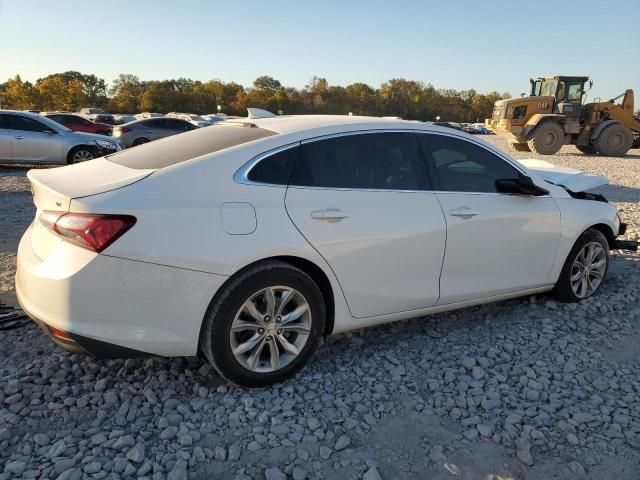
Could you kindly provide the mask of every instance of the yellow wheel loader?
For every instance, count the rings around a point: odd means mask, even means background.
[[[507,138],[510,148],[517,151],[531,151],[541,154],[550,155],[556,153],[563,145],[572,144],[582,152],[588,154],[599,154],[607,156],[624,156],[630,148],[640,148],[640,118],[633,114],[634,101],[632,89],[608,101],[600,102],[584,103],[587,81],[590,89],[592,83],[588,77],[568,76],[548,76],[530,80],[531,84],[530,96],[500,100],[495,103],[492,118],[485,121],[486,125],[496,133]]]

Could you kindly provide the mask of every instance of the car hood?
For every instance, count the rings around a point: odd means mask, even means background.
[[[590,174],[585,172],[573,169],[557,166],[543,160],[535,159],[526,159],[518,161],[530,171],[547,182],[563,187],[574,192],[586,191],[609,183],[609,180],[603,176]]]
[[[96,140],[104,140],[109,141],[113,143],[117,143],[117,141],[112,137],[105,135],[96,134],[84,132],[69,132],[69,134],[78,137],[81,141]]]

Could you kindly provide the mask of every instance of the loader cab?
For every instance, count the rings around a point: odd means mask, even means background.
[[[585,91],[585,85],[590,78],[587,77],[552,76],[554,77],[540,77],[535,80],[531,79],[531,96],[537,96],[554,97],[553,113],[557,113],[565,115],[570,118],[580,119],[582,108],[582,103]]]

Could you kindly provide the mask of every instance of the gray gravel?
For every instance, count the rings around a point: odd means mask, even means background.
[[[544,295],[456,311],[329,338],[306,370],[289,382],[259,391],[225,386],[204,362],[191,358],[102,361],[61,352],[34,326],[0,334],[0,478],[99,478],[344,479],[466,478],[563,479],[640,479],[640,255],[614,252],[609,276],[600,296],[578,304],[563,305]],[[640,151],[620,159],[584,156],[567,147],[547,161],[609,176],[613,184],[600,190],[620,207],[630,226],[628,238],[638,238],[640,231]],[[12,301],[15,250],[20,235],[34,214],[23,169],[0,168],[0,198],[4,210],[0,223],[0,294],[3,301]],[[501,139],[486,137],[502,145]]]

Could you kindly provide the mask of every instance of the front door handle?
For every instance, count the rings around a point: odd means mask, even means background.
[[[479,214],[480,213],[468,207],[460,207],[458,208],[449,210],[449,214],[452,216],[460,217],[466,219],[470,218]]]
[[[330,221],[331,222],[336,222],[349,217],[349,214],[338,209],[329,208],[323,210],[315,211],[311,212],[311,218],[313,219]]]
[[[23,139],[23,136],[15,136],[14,138],[19,140]]]

